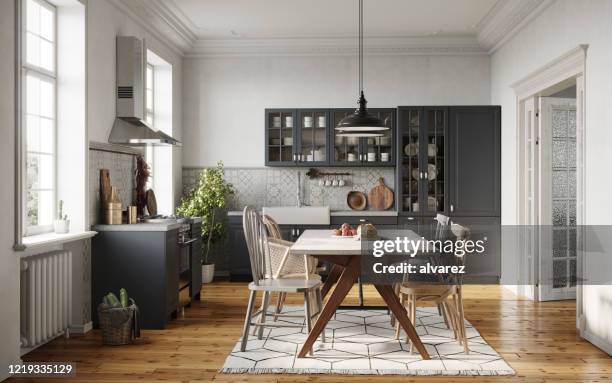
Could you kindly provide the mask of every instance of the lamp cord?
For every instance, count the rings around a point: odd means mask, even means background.
[[[363,92],[363,0],[359,0],[359,93]]]

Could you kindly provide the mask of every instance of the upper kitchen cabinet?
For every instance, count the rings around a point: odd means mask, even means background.
[[[449,210],[452,216],[501,216],[501,108],[497,106],[461,106],[449,108],[449,137],[450,141],[449,154],[450,161],[449,184]]]
[[[398,204],[401,213],[405,215],[433,215],[447,211],[448,203],[448,107],[398,107],[398,138],[397,151],[398,155],[397,184],[399,188]]]
[[[297,117],[297,111],[294,109],[267,109],[265,112],[265,143],[265,161],[266,165],[284,165],[286,166],[294,164],[297,160],[297,148],[298,139],[295,133],[296,129],[294,128]]]
[[[298,109],[297,113],[298,119],[297,129],[298,149],[296,153],[296,162],[309,165],[327,165],[328,161],[328,142],[329,116],[329,111],[325,109]]]
[[[372,114],[384,121],[389,130],[383,132],[383,137],[360,138],[339,136],[337,131],[333,128],[345,117],[354,112],[354,109],[331,109],[330,146],[331,151],[329,164],[332,166],[395,166],[395,109],[379,109],[375,108],[367,110]]]

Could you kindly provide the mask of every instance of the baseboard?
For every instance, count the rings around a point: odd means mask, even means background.
[[[81,325],[71,325],[70,328],[70,333],[79,334],[84,334],[92,330],[93,326],[92,320]]]
[[[608,355],[612,355],[612,345],[609,341],[605,340],[597,335],[590,332],[586,330],[581,330],[580,334],[583,338],[591,343],[595,346],[608,354]]]

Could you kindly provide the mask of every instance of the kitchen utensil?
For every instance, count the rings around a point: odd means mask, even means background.
[[[115,187],[111,187],[111,193],[108,201],[106,204],[106,224],[110,225],[121,224],[122,222],[122,204]]]
[[[418,155],[418,153],[419,149],[418,144],[414,143],[409,143],[411,144],[407,144],[404,148],[404,153],[408,156],[414,156]]]
[[[437,149],[436,144],[431,143],[429,144],[428,145],[428,156],[431,157],[435,157],[437,152]]]
[[[281,117],[279,116],[274,116],[272,120],[273,120],[273,127],[278,128],[280,128],[281,124]]]
[[[435,179],[436,179],[437,173],[437,169],[435,165],[433,164],[428,164],[428,172],[427,170],[428,180],[431,181]]]
[[[371,189],[368,195],[368,200],[371,207],[376,210],[387,210],[393,205],[394,195],[392,190],[386,186],[384,182],[384,178],[380,177],[379,180],[379,184]]]
[[[148,189],[146,192],[146,205],[148,213],[148,215],[153,216],[157,215],[157,203],[155,195],[152,189]]]
[[[357,191],[350,191],[347,195],[347,205],[353,210],[364,210],[367,204],[367,200],[365,195],[363,192]]]
[[[137,222],[137,207],[133,205],[129,205],[131,206],[128,206],[128,224],[136,224]]]
[[[283,140],[283,144],[286,146],[292,146],[293,142],[293,138],[291,137],[284,137]]]
[[[288,128],[292,128],[293,126],[293,117],[291,116],[286,116],[285,122],[285,126]]]
[[[326,120],[325,116],[319,116],[318,119],[318,127],[326,127]]]

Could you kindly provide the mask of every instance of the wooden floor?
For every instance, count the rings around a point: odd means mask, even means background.
[[[203,287],[203,300],[186,310],[185,317],[172,322],[165,331],[143,331],[143,337],[133,345],[117,347],[102,346],[98,330],[83,336],[66,340],[58,339],[24,356],[24,361],[72,361],[77,363],[77,378],[65,381],[76,382],[150,382],[154,381],[179,382],[423,382],[612,382],[612,358],[577,336],[575,328],[575,301],[565,301],[537,303],[518,299],[498,286],[466,286],[465,301],[466,318],[477,328],[490,345],[496,349],[518,373],[513,377],[346,376],[332,375],[230,375],[217,373],[229,352],[239,338],[246,308],[247,288],[243,283],[217,282]],[[372,287],[366,286],[366,303],[383,304]],[[346,304],[356,304],[356,293],[354,288]],[[14,380],[23,383],[26,379]]]

